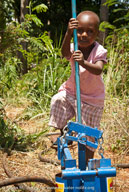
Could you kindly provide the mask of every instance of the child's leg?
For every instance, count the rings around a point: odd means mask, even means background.
[[[93,159],[94,157],[94,155],[95,149],[91,147],[87,146],[86,147],[86,165],[88,165],[88,163],[89,159]],[[87,140],[93,142],[94,142],[94,139],[91,137],[87,136]]]
[[[51,141],[53,146],[56,146],[58,144],[57,139],[58,137],[63,135],[63,129],[60,129],[60,133],[59,131],[58,135],[52,135],[50,138]]]
[[[82,103],[82,124],[89,126],[93,128],[97,127],[98,129],[100,125],[100,121],[102,116],[103,111],[103,107],[97,107],[89,105],[85,103]],[[86,162],[88,165],[88,160],[93,158],[94,156],[95,149],[87,146],[86,149]],[[94,142],[94,139],[91,137],[87,137],[88,140],[92,142]]]
[[[71,103],[72,100],[73,102],[73,98],[64,91],[62,91],[58,93],[52,97],[51,104],[50,118],[49,122],[49,126],[56,127],[54,128],[59,129],[61,130],[61,134],[62,134],[62,130],[66,125],[68,120],[70,120],[73,116],[74,118],[75,113],[74,109]]]
[[[88,165],[88,163],[89,159],[93,159],[94,157],[94,151],[93,151],[86,147],[86,165]]]

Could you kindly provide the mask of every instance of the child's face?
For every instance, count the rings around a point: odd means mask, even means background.
[[[80,47],[84,47],[86,48],[93,44],[98,34],[98,23],[95,17],[91,15],[85,14],[77,18],[78,22],[79,22],[77,32],[78,40],[78,44]]]

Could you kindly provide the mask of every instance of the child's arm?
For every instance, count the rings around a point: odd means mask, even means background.
[[[73,32],[73,29],[77,29],[78,25],[78,21],[76,19],[72,18],[69,20],[68,27],[68,29],[67,30],[63,41],[61,50],[63,57],[70,58],[72,54],[70,50],[70,44]]]
[[[78,49],[75,53],[74,51],[73,58],[74,60],[78,62],[78,64],[85,68],[86,69],[91,73],[96,75],[100,75],[101,74],[103,69],[104,63],[102,60],[98,61],[94,64],[91,63],[84,59],[83,53],[79,50]]]

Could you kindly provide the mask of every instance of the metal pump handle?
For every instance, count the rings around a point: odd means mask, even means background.
[[[77,119],[78,117],[77,121],[80,123],[81,123],[81,104],[80,89],[80,80],[79,71],[79,67],[78,62],[75,61],[75,75],[76,87],[76,91],[77,107]],[[74,40],[74,51],[78,50],[78,44],[77,35],[77,31],[75,28],[73,32]],[[76,18],[76,0],[71,0],[72,6],[72,17],[75,18]]]

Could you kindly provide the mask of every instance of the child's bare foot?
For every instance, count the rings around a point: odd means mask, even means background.
[[[60,135],[54,135],[50,136],[50,139],[52,144],[56,143],[57,139],[59,136]]]

